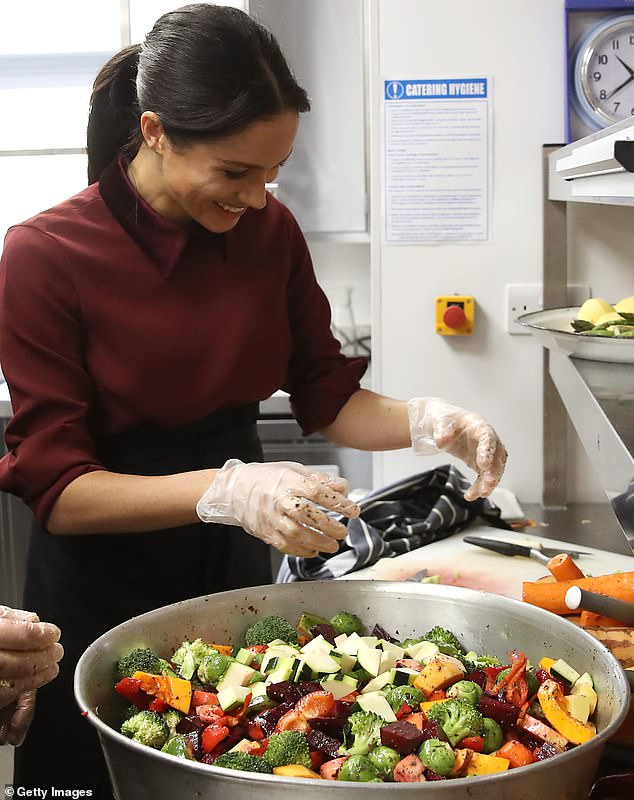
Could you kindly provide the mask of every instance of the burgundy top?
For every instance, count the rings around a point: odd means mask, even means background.
[[[10,389],[14,415],[6,430],[8,453],[0,462],[0,489],[21,496],[44,525],[60,492],[79,475],[104,468],[95,455],[94,437],[123,432],[145,424],[169,429],[200,420],[216,410],[243,406],[264,399],[280,388],[289,393],[294,412],[305,435],[327,426],[358,387],[367,362],[344,357],[330,330],[330,308],[316,281],[305,240],[290,211],[270,195],[264,210],[247,210],[232,232],[214,235],[195,223],[185,227],[162,218],[135,193],[121,162],[111,164],[97,184],[8,231],[0,267],[0,349],[2,368]]]

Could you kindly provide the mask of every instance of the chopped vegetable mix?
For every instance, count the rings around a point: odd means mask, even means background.
[[[239,645],[183,641],[167,662],[146,647],[122,655],[115,668],[120,679],[114,687],[126,703],[120,733],[138,742],[178,758],[235,770],[314,779],[366,782],[417,782],[458,779],[516,769],[553,757],[597,735],[592,719],[598,701],[592,678],[562,660],[544,657],[533,667],[525,653],[514,649],[499,657],[468,650],[454,632],[437,626],[420,637],[399,642],[378,625],[366,636],[360,618],[343,610],[330,619],[304,612],[295,627],[277,615],[260,619],[248,629]]]

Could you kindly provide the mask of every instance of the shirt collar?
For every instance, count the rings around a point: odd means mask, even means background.
[[[163,277],[167,278],[178,263],[187,245],[191,232],[190,227],[180,225],[164,218],[140,197],[128,178],[125,160],[120,155],[117,160],[111,163],[103,172],[99,182],[99,190],[102,198],[114,217],[157,267]]]

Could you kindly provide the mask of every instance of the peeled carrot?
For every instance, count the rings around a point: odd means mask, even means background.
[[[551,558],[547,565],[549,571],[557,581],[564,581],[581,579],[585,577],[583,573],[572,559],[569,554],[561,553]]]
[[[583,610],[581,611],[579,623],[583,628],[602,627],[622,627],[625,625],[618,620],[603,616],[590,611]]]
[[[634,572],[624,572],[567,581],[543,582],[523,582],[523,600],[557,614],[570,614],[571,610],[566,606],[565,597],[567,590],[572,586],[577,586],[583,589],[630,602],[634,602]]]
[[[233,649],[231,645],[216,644],[214,643],[210,645],[213,649],[224,655],[231,655]]]

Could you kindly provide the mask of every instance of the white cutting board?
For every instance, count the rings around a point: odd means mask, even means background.
[[[527,534],[497,529],[484,525],[476,525],[436,543],[429,544],[403,555],[381,560],[374,565],[346,576],[341,579],[362,580],[421,580],[415,575],[425,568],[428,575],[440,575],[441,584],[481,589],[515,599],[522,599],[522,582],[535,580],[549,574],[546,566],[532,559],[518,556],[511,557],[498,554],[464,542],[463,535],[478,535],[525,544],[542,543],[544,547],[555,548],[559,546],[569,549],[577,549],[589,553],[574,560],[586,575],[597,575],[620,571],[634,571],[634,557],[627,556]]]

